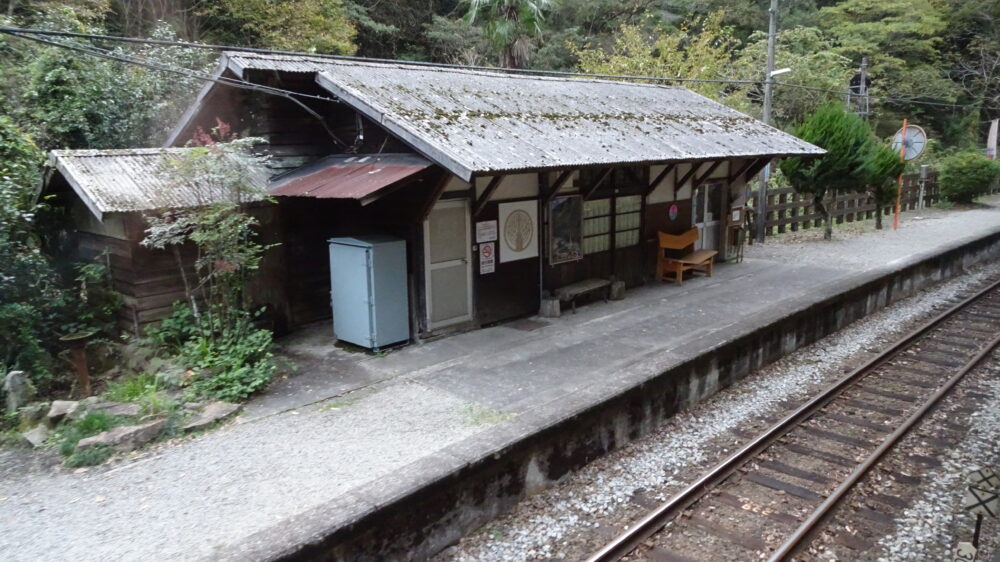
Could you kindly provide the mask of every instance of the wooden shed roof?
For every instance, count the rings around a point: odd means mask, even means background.
[[[102,219],[104,214],[115,212],[142,212],[162,209],[192,207],[223,201],[229,194],[207,192],[203,189],[191,189],[179,184],[169,163],[177,160],[191,148],[148,148],[141,149],[82,150],[55,150],[50,152],[49,165],[59,172],[88,208],[98,219]],[[252,179],[263,189],[267,183],[263,175]]]

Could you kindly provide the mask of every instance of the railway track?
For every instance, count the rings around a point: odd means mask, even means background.
[[[696,560],[787,560],[814,537],[849,491],[945,396],[1000,344],[1000,281],[994,282],[910,333],[758,435],[738,451],[632,525],[589,558],[589,562],[617,560],[654,560],[658,562],[682,562]],[[884,514],[872,513],[867,516],[884,521]]]

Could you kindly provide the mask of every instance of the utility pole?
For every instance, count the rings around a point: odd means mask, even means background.
[[[771,0],[769,11],[769,22],[764,91],[763,123],[771,125],[771,116],[775,63],[775,48],[777,28],[778,0]],[[771,166],[769,163],[763,170],[761,175],[756,207],[756,240],[763,244],[766,230],[766,218],[767,190]]]
[[[847,99],[847,110],[857,114],[864,119],[868,119],[870,112],[869,97],[868,60],[867,56],[863,56],[858,73],[851,79],[848,90]]]
[[[867,56],[863,56],[860,69],[860,78],[861,108],[862,117],[867,120],[869,116],[870,112],[868,89],[868,76],[867,72],[868,60]]]

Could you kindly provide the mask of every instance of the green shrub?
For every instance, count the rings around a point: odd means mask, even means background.
[[[77,443],[82,439],[93,436],[110,429],[120,424],[121,419],[103,412],[88,412],[84,417],[68,425],[61,431],[60,452],[65,456],[69,456],[75,453]]]
[[[135,402],[149,393],[158,391],[154,375],[145,374],[141,374],[119,381],[109,383],[107,389],[104,394],[105,398],[112,401],[125,402]]]
[[[158,324],[148,327],[145,334],[155,347],[162,349],[170,353],[177,353],[185,343],[197,336],[199,331],[198,323],[190,307],[183,302],[176,302],[170,315],[162,319]]]
[[[241,328],[231,335],[228,331],[214,338],[200,337],[185,344],[181,354],[186,363],[195,370],[192,387],[197,394],[231,402],[241,401],[267,385],[276,369],[272,352],[272,334],[268,330],[254,328],[249,318],[243,318]]]
[[[939,180],[942,195],[948,200],[955,203],[970,203],[978,197],[987,193],[990,187],[1000,174],[1000,162],[994,161],[975,151],[966,151],[949,156],[943,160],[940,171]]]
[[[85,450],[74,452],[66,458],[64,462],[65,466],[72,468],[99,465],[106,461],[112,455],[113,451],[112,447],[102,446],[95,446]]]

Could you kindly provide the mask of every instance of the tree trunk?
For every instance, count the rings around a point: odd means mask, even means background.
[[[832,218],[826,205],[825,205],[821,196],[814,196],[814,208],[820,213],[823,218],[824,228],[824,240],[832,240]]]
[[[880,231],[883,227],[882,222],[883,207],[880,203],[876,203],[876,212],[875,216],[876,222],[876,229]]]

